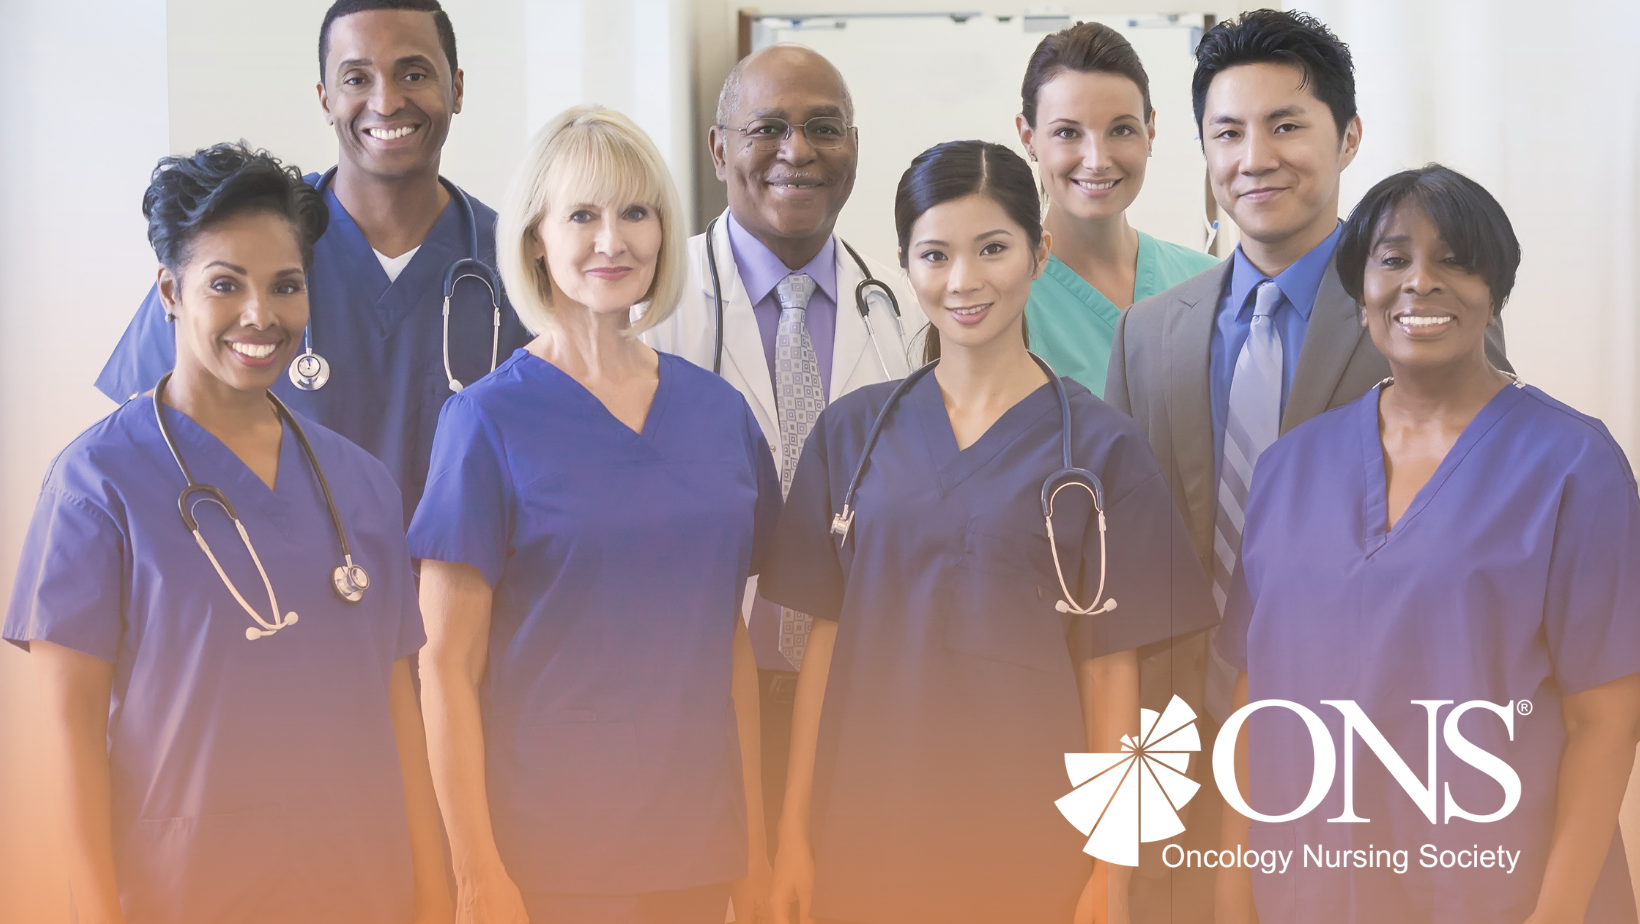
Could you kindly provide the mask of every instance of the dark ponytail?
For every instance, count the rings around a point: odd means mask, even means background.
[[[973,195],[985,195],[1001,206],[1010,219],[1022,228],[1034,256],[1043,238],[1040,203],[1034,177],[1027,163],[1012,150],[1000,144],[971,140],[941,143],[919,154],[902,176],[895,196],[895,217],[902,269],[908,265],[909,241],[913,225],[925,212],[936,206]],[[931,324],[925,327],[924,364],[940,358],[938,332]]]

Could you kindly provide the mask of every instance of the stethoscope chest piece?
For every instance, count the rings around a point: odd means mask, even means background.
[[[370,583],[368,575],[362,567],[352,563],[350,556],[345,563],[332,570],[333,587],[340,598],[349,603],[356,603],[361,600]]]
[[[310,349],[296,356],[288,370],[289,378],[296,387],[305,391],[315,391],[320,389],[328,382],[330,373],[328,362],[320,355]]]

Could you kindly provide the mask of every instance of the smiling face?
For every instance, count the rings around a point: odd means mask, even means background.
[[[1340,174],[1354,158],[1360,139],[1360,118],[1351,119],[1341,136],[1330,109],[1306,87],[1303,70],[1287,64],[1257,63],[1234,66],[1214,76],[1203,105],[1202,141],[1214,197],[1247,239],[1274,250],[1291,243],[1299,256],[1321,241],[1337,226]]]
[[[463,76],[459,70],[452,72],[441,46],[432,13],[398,10],[374,10],[342,16],[330,25],[325,81],[318,86],[320,101],[338,137],[340,156],[362,172],[381,177],[398,177],[436,170],[453,114],[461,111]]]
[[[158,286],[166,312],[175,317],[177,369],[192,378],[212,377],[237,390],[265,391],[280,377],[300,346],[309,311],[301,253],[294,228],[285,217],[266,211],[247,211],[203,227],[189,242],[186,261],[176,273],[162,267]]]
[[[976,194],[929,207],[912,225],[905,261],[909,278],[924,312],[939,333],[942,352],[948,353],[955,349],[981,349],[1003,337],[1023,344],[1021,325],[1032,284],[1045,267],[1050,242],[1045,238],[1034,250],[1023,230],[991,196]]]
[[[1031,127],[1021,115],[1016,121],[1022,143],[1040,163],[1040,174],[1054,210],[1078,219],[1093,221],[1118,216],[1130,206],[1141,189],[1155,129],[1154,118],[1144,119],[1144,99],[1137,84],[1124,76],[1103,72],[1083,72],[1064,70],[1042,85],[1037,95],[1037,126]]]
[[[1409,370],[1432,370],[1458,363],[1471,363],[1484,354],[1485,329],[1494,319],[1494,299],[1484,276],[1461,266],[1436,225],[1415,201],[1406,200],[1386,215],[1368,252],[1362,279],[1362,322],[1397,377]]]
[[[555,312],[575,303],[599,314],[618,313],[624,318],[631,307],[646,299],[654,280],[664,237],[660,218],[655,206],[640,203],[614,207],[582,203],[550,211],[534,228],[538,257],[546,260]]]
[[[737,222],[762,243],[779,252],[774,241],[792,241],[799,247],[828,238],[853,187],[858,159],[857,131],[848,125],[837,145],[816,147],[798,126],[820,116],[848,121],[846,94],[841,76],[823,57],[805,49],[779,47],[768,49],[743,64],[736,109],[725,115],[726,126],[711,129],[710,144],[717,178],[727,183],[728,204]],[[794,127],[789,138],[764,147],[741,132],[755,121],[770,118],[782,119]]]

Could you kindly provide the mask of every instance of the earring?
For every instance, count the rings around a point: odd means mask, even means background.
[[[174,322],[176,319],[176,315],[170,311],[168,309],[165,313],[165,318],[167,322]]]

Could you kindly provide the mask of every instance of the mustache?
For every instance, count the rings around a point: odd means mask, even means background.
[[[818,184],[823,184],[829,181],[824,175],[811,171],[791,171],[793,172],[763,173],[760,178],[765,183],[788,182],[812,182]]]

